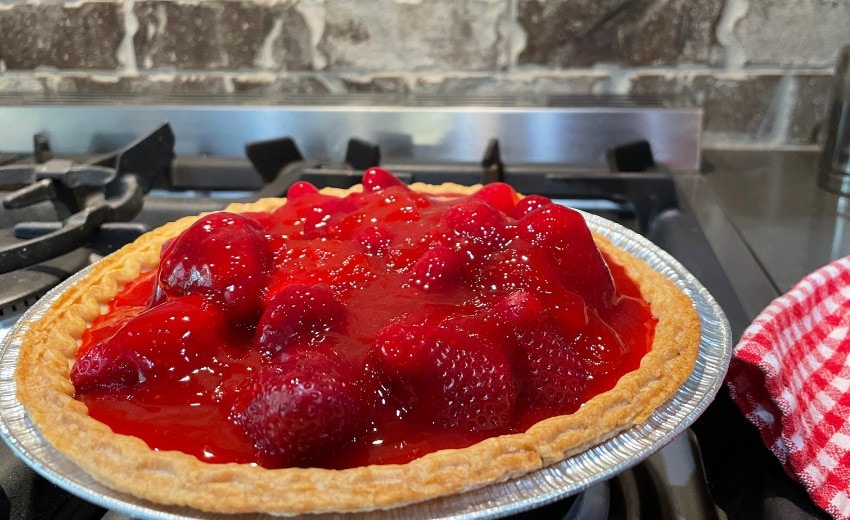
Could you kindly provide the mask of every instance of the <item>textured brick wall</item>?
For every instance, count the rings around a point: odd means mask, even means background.
[[[0,92],[92,92],[253,94],[285,99],[285,94],[385,92],[423,94],[580,94],[683,93],[698,99],[706,107],[705,138],[706,145],[805,145],[814,143],[827,105],[831,74],[839,46],[850,43],[850,0],[422,0],[174,1],[152,0],[94,1],[8,0],[0,2]]]

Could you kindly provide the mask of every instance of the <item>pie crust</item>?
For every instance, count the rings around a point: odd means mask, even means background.
[[[59,451],[104,485],[154,502],[216,512],[261,512],[289,516],[302,513],[365,511],[396,507],[432,498],[462,492],[522,475],[558,462],[602,442],[644,420],[673,394],[693,370],[700,338],[699,319],[690,299],[664,276],[598,234],[593,234],[599,248],[624,268],[640,288],[658,320],[652,348],[643,358],[639,368],[623,376],[614,388],[589,400],[575,413],[542,420],[524,433],[492,437],[466,448],[437,451],[402,465],[378,465],[339,470],[308,468],[267,469],[249,464],[209,464],[178,451],[153,451],[140,438],[112,433],[109,427],[89,417],[85,404],[74,399],[75,390],[69,375],[83,332],[127,282],[158,266],[161,244],[188,227],[198,217],[186,217],[157,228],[96,264],[89,274],[62,294],[46,314],[24,333],[15,376],[19,399],[46,439]],[[428,194],[470,194],[480,187],[446,184],[438,186],[416,183],[411,189]],[[283,204],[286,199],[264,199],[254,203],[230,205],[227,212],[269,211]],[[327,188],[321,192],[344,197],[349,191]]]

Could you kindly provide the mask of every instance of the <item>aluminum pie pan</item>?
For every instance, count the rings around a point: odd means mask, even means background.
[[[583,452],[556,464],[510,480],[467,492],[438,498],[398,508],[361,513],[310,515],[314,519],[351,518],[402,519],[415,518],[466,519],[498,518],[530,510],[576,494],[634,466],[659,450],[690,426],[711,403],[723,382],[732,352],[731,330],[724,313],[710,293],[676,260],[644,237],[618,224],[592,214],[584,214],[590,228],[611,240],[615,245],[636,256],[667,277],[692,299],[701,323],[701,336],[696,363],[692,373],[671,398],[654,411],[648,419]],[[215,519],[244,520],[273,518],[263,514],[212,514],[185,507],[161,505],[111,489],[96,481],[47,442],[17,399],[14,375],[23,335],[32,323],[41,318],[62,293],[89,273],[93,267],[88,267],[58,285],[27,311],[0,344],[0,434],[13,452],[35,471],[52,483],[87,501],[133,518],[158,520]]]

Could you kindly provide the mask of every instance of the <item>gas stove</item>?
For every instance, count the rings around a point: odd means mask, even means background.
[[[430,100],[389,104],[373,100],[310,100],[276,106],[205,103],[149,105],[87,99],[0,105],[0,187],[5,190],[0,220],[0,317],[7,326],[53,285],[148,230],[179,217],[223,208],[230,203],[282,195],[295,180],[306,180],[318,186],[347,187],[357,182],[365,168],[381,165],[407,182],[510,183],[520,193],[539,193],[564,204],[606,217],[642,234],[677,258],[715,297],[727,315],[736,339],[773,289],[713,201],[699,174],[701,110],[657,100],[539,99],[532,104],[515,100]],[[743,427],[721,394],[704,419],[646,461],[575,496],[520,515],[529,518],[724,518],[728,511],[742,511],[739,498],[724,483],[736,466],[715,460],[727,449],[717,442]],[[0,480],[13,518],[123,518],[120,514],[85,502],[43,480],[4,449],[0,451]],[[791,485],[788,492],[809,511],[804,497]]]

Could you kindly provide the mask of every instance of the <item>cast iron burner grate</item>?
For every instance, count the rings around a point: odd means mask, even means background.
[[[45,202],[50,203],[55,211],[55,220],[18,222],[14,223],[14,235],[17,240],[0,247],[0,272],[7,272],[39,263],[71,251],[98,233],[112,229],[123,230],[125,226],[114,225],[110,228],[107,223],[130,222],[142,208],[144,195],[173,158],[174,135],[167,123],[147,136],[114,154],[79,163],[66,159],[53,159],[47,140],[37,135],[33,164],[14,164],[0,167],[0,188],[15,189],[2,200],[5,210],[18,210],[32,207]]]
[[[110,250],[135,238],[148,229],[144,225],[129,223],[142,209],[144,196],[158,176],[163,176],[173,157],[174,135],[169,125],[165,124],[128,146],[113,153],[79,162],[54,158],[47,140],[42,134],[34,136],[34,150],[31,160],[22,162],[9,160],[0,169],[0,190],[5,191],[0,221],[0,319],[16,316],[57,284],[90,263],[92,252]]]

